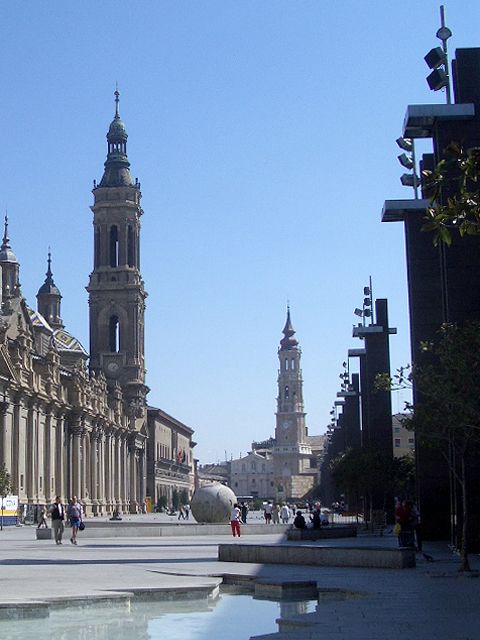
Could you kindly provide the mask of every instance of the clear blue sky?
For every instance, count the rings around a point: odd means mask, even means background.
[[[2,190],[0,207],[8,208],[12,245],[20,261],[23,292],[32,307],[44,278],[48,246],[52,246],[54,278],[63,295],[62,314],[67,328],[88,347],[88,308],[85,288],[92,265],[92,181],[101,177],[106,153],[106,133],[114,112],[113,92],[117,81],[121,94],[120,112],[129,132],[128,152],[133,175],[141,180],[143,193],[142,272],[148,293],[146,349],[150,401],[195,429],[196,454],[203,463],[248,451],[252,440],[273,435],[278,351],[288,298],[303,354],[304,394],[310,433],[324,433],[339,384],[339,374],[348,349],[361,344],[352,338],[353,310],[362,300],[362,289],[372,275],[375,297],[388,297],[391,324],[399,329],[390,342],[393,368],[409,361],[408,321],[403,225],[379,223],[384,199],[410,197],[411,191],[401,186],[396,144],[407,104],[444,101],[444,95],[429,92],[423,55],[438,43],[439,3],[432,0],[373,1],[321,0],[93,2],[47,2],[10,1],[0,4],[2,98],[0,104]],[[480,2],[446,2],[447,23],[454,33],[449,48],[479,46]],[[394,398],[394,411],[403,408]]]

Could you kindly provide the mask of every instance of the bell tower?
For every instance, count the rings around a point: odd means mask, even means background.
[[[292,326],[289,307],[287,307],[287,317],[278,353],[279,361],[277,407],[276,420],[276,442],[283,446],[295,446],[306,441],[306,432],[303,396],[303,384],[301,366],[301,351],[298,341],[295,337],[295,331]]]
[[[276,487],[276,496],[278,500],[295,499],[303,497],[314,484],[315,475],[311,468],[312,450],[308,440],[305,418],[303,395],[303,383],[301,367],[301,350],[292,325],[289,306],[287,309],[287,317],[278,353],[279,360],[275,444],[273,451],[273,456],[274,479]]]
[[[90,332],[90,367],[92,371],[104,373],[111,387],[121,387],[124,400],[130,409],[129,415],[139,418],[144,415],[146,395],[144,349],[144,315],[146,294],[140,272],[140,219],[142,214],[140,184],[132,179],[127,154],[127,132],[119,114],[119,91],[115,90],[115,114],[107,134],[107,158],[104,165],[103,177],[98,185],[94,182],[93,196],[94,262],[87,290],[89,294]]]

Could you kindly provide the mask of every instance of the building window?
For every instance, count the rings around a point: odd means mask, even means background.
[[[286,358],[285,361],[285,370],[288,371],[289,365],[288,367],[289,363],[288,358]]]
[[[285,399],[288,399],[289,397],[289,389],[288,385],[286,386],[285,387]]]
[[[252,471],[256,471],[256,464],[254,461],[251,465],[251,469]]]
[[[246,470],[246,466],[243,462],[242,464],[242,472],[245,472]]]
[[[394,444],[395,448],[399,448],[401,445],[401,443],[400,438],[395,438],[394,440]]]
[[[119,321],[117,316],[111,316],[109,324],[109,345],[110,351],[115,353],[119,351]]]
[[[293,358],[291,361],[291,369],[294,370],[295,370],[295,361]]]
[[[134,263],[134,235],[132,227],[129,225],[128,227],[127,246],[128,266],[131,267],[135,266]]]
[[[24,488],[24,476],[22,473],[20,476],[20,489],[23,490]]]
[[[110,230],[110,267],[117,267],[119,263],[119,248],[118,233],[118,229],[116,225],[113,225]]]
[[[399,432],[400,434],[400,427],[395,427],[394,429],[394,433],[398,434]]]
[[[408,444],[411,446],[415,445],[414,444],[414,438],[412,437],[413,438],[408,438]]]
[[[99,267],[100,265],[100,253],[101,249],[100,238],[100,229],[96,228],[95,233],[95,241],[94,239],[95,244],[94,257],[95,263],[95,267]]]

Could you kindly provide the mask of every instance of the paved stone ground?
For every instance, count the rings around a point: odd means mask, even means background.
[[[320,587],[346,589],[363,595],[341,601],[329,600],[320,603],[315,614],[283,622],[281,626],[282,633],[261,638],[289,640],[326,637],[335,640],[406,640],[478,640],[480,636],[480,557],[472,557],[473,574],[469,576],[458,573],[458,558],[450,553],[445,545],[426,544],[425,551],[433,556],[435,562],[427,562],[419,555],[417,568],[402,570],[239,564],[217,562],[217,547],[220,542],[234,541],[226,536],[167,538],[126,538],[80,539],[76,548],[66,539],[62,546],[57,546],[51,541],[36,541],[33,527],[9,528],[0,533],[0,606],[37,602],[59,598],[96,597],[131,589],[159,589],[192,588],[200,586],[214,587],[219,581],[214,577],[228,574],[287,580],[315,580]],[[396,545],[396,539],[391,536],[379,537],[362,536],[352,540],[323,540],[321,544],[344,545]],[[248,543],[280,542],[282,535],[248,536]]]

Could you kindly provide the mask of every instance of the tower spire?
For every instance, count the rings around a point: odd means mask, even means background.
[[[115,119],[119,119],[120,118],[119,113],[119,98],[120,94],[118,90],[118,83],[116,83],[116,89],[114,93],[115,97],[115,104],[116,102],[115,111]]]
[[[37,298],[37,307],[38,311],[54,329],[59,328],[63,328],[63,322],[61,316],[61,302],[62,296],[57,286],[55,285],[51,268],[51,250],[49,246],[48,251],[46,277],[43,285],[38,289]]]
[[[4,233],[2,243],[2,249],[11,248],[9,247],[8,228],[8,215],[6,212],[4,222]]]
[[[286,322],[284,328],[282,332],[284,337],[280,342],[281,349],[290,349],[295,347],[298,345],[298,341],[293,337],[296,333],[291,322],[290,307],[287,303],[287,315]]]
[[[128,136],[125,126],[119,115],[119,98],[120,94],[117,87],[114,93],[115,99],[115,115],[109,127],[107,135],[107,158],[104,165],[105,169],[99,187],[133,186],[134,182],[129,171],[130,164],[128,160],[126,147]]]

